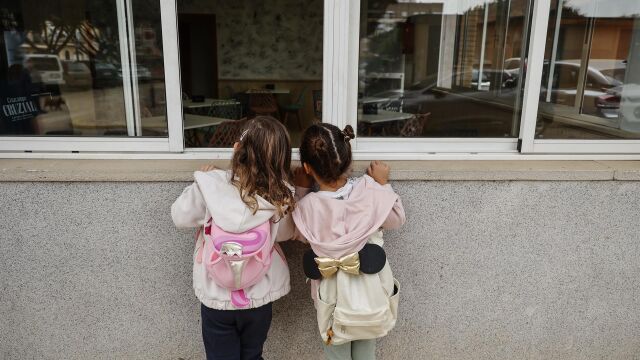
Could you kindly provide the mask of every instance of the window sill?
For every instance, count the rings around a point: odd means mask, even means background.
[[[460,161],[388,161],[392,169],[391,180],[398,181],[412,180],[427,181],[518,181],[531,180],[554,181],[606,181],[617,180],[640,181],[640,161],[520,161]],[[95,181],[116,182],[148,182],[171,181],[185,182],[193,180],[193,171],[202,165],[211,162],[203,160],[69,160],[1,159],[0,164],[0,182],[36,181],[55,182],[59,181],[72,182],[91,182]],[[354,170],[361,173],[368,165],[368,161],[355,161]],[[212,163],[222,168],[227,168],[228,160],[217,160]]]

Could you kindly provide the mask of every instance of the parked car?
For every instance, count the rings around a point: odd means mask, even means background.
[[[118,68],[113,64],[108,62],[100,61],[93,61],[93,64],[89,61],[81,61],[91,69],[93,77],[93,84],[94,88],[103,88],[117,86],[122,86],[122,80],[118,76]]]
[[[88,66],[84,63],[76,61],[63,61],[62,63],[64,70],[64,76],[66,84],[71,87],[79,87],[84,88],[92,86],[92,79],[91,72]]]
[[[26,54],[23,61],[25,68],[29,71],[34,82],[40,82],[46,85],[64,85],[65,81],[63,75],[63,67],[59,58],[57,55],[49,54]]]
[[[541,99],[545,100],[549,96],[551,103],[570,106],[575,106],[576,99],[580,74],[581,64],[579,60],[564,60],[555,62],[551,94],[547,96],[550,62],[544,61],[541,89]],[[602,72],[608,69],[599,69],[592,65],[588,66],[585,81],[581,112],[587,114],[598,116],[605,117],[597,105],[600,97],[605,94],[608,90],[617,86],[622,85],[621,81],[612,76],[606,75]]]
[[[602,117],[609,119],[620,119],[626,122],[640,123],[640,85],[630,83],[617,86],[609,89],[602,95],[596,98],[596,105]],[[622,129],[624,126],[620,126]]]
[[[605,118],[612,119],[618,119],[620,114],[619,113],[623,86],[617,86],[607,90],[604,94],[598,96],[595,100],[595,104],[600,116]]]
[[[150,81],[152,77],[151,75],[151,71],[146,67],[142,65],[138,64],[137,64],[133,75],[138,81],[143,82]],[[122,76],[122,68],[118,68],[118,76],[121,80]]]

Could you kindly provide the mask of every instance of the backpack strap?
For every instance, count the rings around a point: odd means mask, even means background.
[[[195,259],[197,263],[201,264],[203,259],[204,243],[204,236],[202,236],[203,230],[205,234],[210,234],[211,230],[211,226],[212,218],[208,216],[208,211],[207,210],[205,217],[203,226],[198,226],[195,235],[196,247],[199,240],[202,239],[200,246],[197,251],[196,255],[196,259]]]

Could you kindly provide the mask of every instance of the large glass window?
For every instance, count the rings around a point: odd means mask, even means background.
[[[140,1],[54,0],[41,0],[0,1],[0,26],[2,33],[0,40],[0,136],[32,136],[36,135],[61,136],[167,136],[167,126],[164,103],[164,72],[162,61],[159,0]]]
[[[423,137],[518,137],[521,88],[528,29],[529,0],[457,1],[362,0],[361,14],[358,98],[358,132],[360,136]]]
[[[587,0],[583,1],[567,0],[553,0],[549,21],[542,79],[536,139],[640,139],[640,2],[634,0],[606,1]]]
[[[312,123],[321,120],[323,51],[323,0],[267,0],[263,1],[243,0],[178,0],[178,21],[185,143],[185,147],[231,147],[240,134],[240,130],[248,118],[261,114],[273,116],[287,126],[294,146],[298,146],[302,130]]]

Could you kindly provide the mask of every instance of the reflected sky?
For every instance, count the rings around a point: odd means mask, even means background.
[[[640,16],[640,1],[636,0],[564,0],[564,6],[572,9],[577,13],[585,17],[609,18],[630,17],[636,17]]]
[[[640,17],[640,0],[564,0],[564,6],[574,9],[579,14],[586,17],[612,18],[625,17]],[[411,4],[442,4],[442,14],[462,14],[472,9],[483,6],[485,4],[497,3],[500,0],[398,0],[397,3],[410,5]]]

